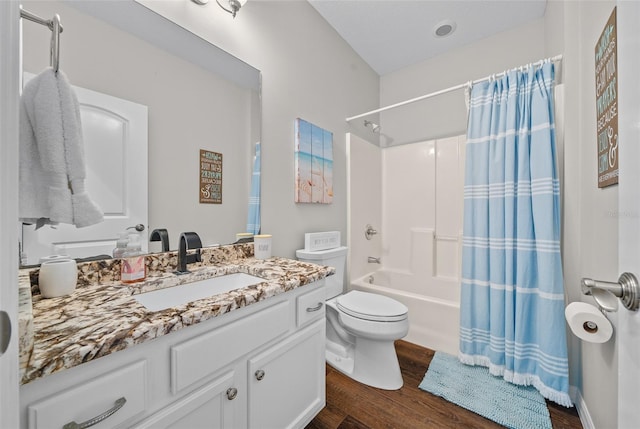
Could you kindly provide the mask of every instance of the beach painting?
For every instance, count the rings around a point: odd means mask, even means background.
[[[298,117],[295,122],[295,203],[314,203],[331,204],[333,199],[333,134]]]

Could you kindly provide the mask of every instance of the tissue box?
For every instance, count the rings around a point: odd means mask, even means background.
[[[340,231],[331,231],[329,232],[307,233],[305,235],[305,251],[316,251],[329,249],[339,247],[340,245]]]

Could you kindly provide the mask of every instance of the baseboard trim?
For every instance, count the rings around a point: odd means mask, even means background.
[[[594,424],[588,411],[586,403],[582,397],[581,392],[578,388],[574,386],[570,386],[570,396],[575,405],[577,411],[582,425],[584,429],[596,429]]]

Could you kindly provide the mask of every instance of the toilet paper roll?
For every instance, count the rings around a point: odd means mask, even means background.
[[[613,328],[610,322],[598,308],[590,304],[582,302],[573,302],[566,307],[565,312],[565,316],[571,330],[577,337],[585,341],[593,343],[603,343],[607,341],[611,338],[613,332]]]

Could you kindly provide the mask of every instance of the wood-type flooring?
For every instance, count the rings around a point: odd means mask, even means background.
[[[463,428],[486,429],[502,428],[503,426],[427,392],[418,389],[435,351],[401,340],[395,343],[404,382],[404,386],[399,391],[387,391],[369,387],[354,381],[327,365],[326,390],[326,407],[307,425],[306,429],[376,429]],[[547,401],[552,423],[554,429],[583,429],[575,408],[566,408]]]

